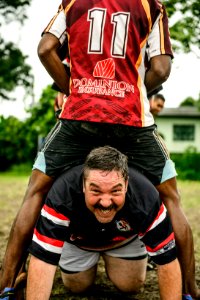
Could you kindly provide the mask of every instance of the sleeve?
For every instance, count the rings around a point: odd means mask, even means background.
[[[156,264],[161,265],[166,264],[172,261],[177,257],[176,252],[176,248],[174,234],[168,213],[164,205],[162,204],[158,213],[154,220],[146,230],[145,232],[139,233],[139,237],[144,243],[146,247],[147,251],[149,255]]]
[[[66,29],[66,17],[64,9],[62,5],[62,3],[59,7],[58,11],[54,17],[51,20],[43,32],[43,34],[46,33],[50,33],[57,37],[62,45],[66,39],[67,38]]]
[[[168,25],[168,19],[165,7],[161,4],[160,13],[153,25],[152,30],[149,35],[147,43],[147,47],[146,52],[148,59],[149,62],[152,57],[159,55],[170,55],[173,59],[173,54],[171,45],[170,36]]]
[[[31,245],[30,244],[29,251],[30,253],[41,260],[54,265],[58,264],[62,250],[64,242],[66,238],[70,222],[69,218],[65,215],[61,213],[56,209],[54,207],[51,202],[48,197],[41,211],[41,213],[35,227]]]

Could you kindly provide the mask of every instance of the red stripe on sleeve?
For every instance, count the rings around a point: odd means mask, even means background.
[[[156,252],[161,249],[171,241],[174,240],[174,234],[173,232],[167,237],[169,238],[167,238],[161,243],[156,247],[154,248],[153,249],[146,245],[146,248],[148,252]]]
[[[34,233],[38,240],[47,244],[49,244],[53,246],[60,247],[62,247],[64,243],[63,241],[58,240],[51,238],[45,236],[41,234],[35,229],[34,228]]]
[[[67,217],[60,213],[58,213],[53,209],[49,207],[45,204],[44,203],[43,209],[49,214],[59,219],[64,220],[68,220],[69,222],[69,219]]]

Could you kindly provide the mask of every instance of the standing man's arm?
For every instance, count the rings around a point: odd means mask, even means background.
[[[60,42],[58,38],[54,35],[50,33],[45,33],[42,37],[38,46],[38,55],[42,63],[49,74],[53,79],[59,87],[64,94],[69,95],[69,78],[65,70],[65,68],[58,54],[58,50],[60,47]],[[67,57],[67,52],[66,55]]]
[[[48,300],[50,297],[51,292],[55,273],[56,271],[56,266],[54,265],[49,264],[33,256],[32,255],[30,261],[29,265],[27,282],[26,297],[27,300]]]
[[[165,7],[159,3],[160,7],[160,14],[154,22],[150,33],[148,37],[146,50],[147,68],[145,76],[145,84],[148,94],[154,90],[160,87],[168,78],[170,74],[171,70],[171,63],[173,56],[169,32],[168,19]]]
[[[150,67],[147,71],[145,75],[145,84],[147,91],[148,94],[152,91],[161,86],[168,78],[170,74],[171,70],[171,57],[168,55],[158,55],[151,58],[150,63]]]
[[[181,273],[179,263],[177,259],[176,259],[171,262],[167,264],[161,265],[157,265],[158,269],[157,271],[158,275],[158,279],[160,294],[160,299],[163,300],[181,300],[182,298],[182,290]]]

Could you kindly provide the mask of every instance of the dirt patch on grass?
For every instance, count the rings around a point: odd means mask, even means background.
[[[128,299],[147,300],[155,300],[159,299],[158,285],[157,280],[156,271],[154,270],[148,271],[145,286],[138,295],[122,295],[112,284],[107,278],[104,268],[104,264],[101,259],[98,266],[98,271],[96,281],[94,286],[88,293],[80,295],[74,295],[68,292],[63,286],[59,270],[57,271],[52,292],[51,299],[57,300],[57,299],[80,300],[91,300],[95,299],[104,300],[124,300]],[[25,191],[28,179],[23,177],[17,177],[5,178],[0,175],[0,264],[2,261],[5,250],[11,225],[16,214],[21,204]],[[195,245],[196,265],[196,275],[197,281],[200,287],[200,232],[199,221],[200,201],[197,200],[200,194],[200,183],[194,183],[194,189],[191,181],[189,186],[180,182],[179,185],[181,189],[184,210],[187,216],[193,231]],[[187,201],[190,197],[190,203],[188,207]],[[191,191],[195,191],[196,192],[191,195]],[[191,204],[195,202],[195,206]]]

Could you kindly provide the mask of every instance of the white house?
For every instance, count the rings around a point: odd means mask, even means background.
[[[172,108],[164,108],[158,116],[157,116],[155,121],[158,127],[158,131],[164,139],[168,149],[172,153],[181,153],[185,151],[189,146],[195,147],[200,154],[200,111],[195,107],[188,107],[184,107]]]

